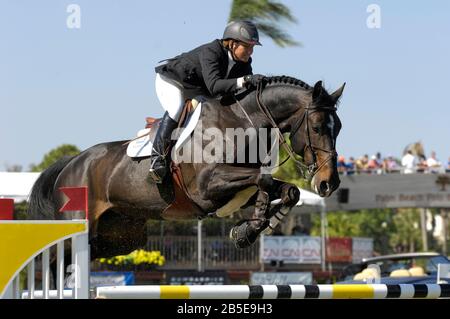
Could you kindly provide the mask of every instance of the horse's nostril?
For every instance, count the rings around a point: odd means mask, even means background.
[[[320,192],[323,193],[327,192],[329,189],[329,184],[327,182],[323,181],[320,184]]]

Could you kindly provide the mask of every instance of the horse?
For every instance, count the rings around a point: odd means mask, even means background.
[[[263,168],[267,167],[265,160],[248,161],[250,138],[246,138],[244,145],[247,154],[244,160],[237,161],[238,149],[222,151],[223,157],[234,155],[232,162],[204,162],[186,161],[178,163],[179,175],[183,179],[187,196],[195,210],[189,209],[180,210],[174,215],[166,214],[165,210],[173,203],[175,197],[172,176],[167,177],[161,185],[148,180],[149,158],[134,159],[127,156],[125,141],[119,141],[97,144],[72,157],[62,158],[44,171],[33,186],[30,196],[28,214],[34,219],[70,219],[81,212],[57,212],[66,200],[58,188],[72,186],[88,186],[89,232],[92,259],[128,253],[146,244],[145,224],[148,219],[188,219],[225,216],[245,207],[255,206],[252,217],[238,222],[230,231],[230,237],[238,248],[246,248],[253,244],[262,231],[270,231],[270,221],[274,216],[280,219],[298,202],[300,193],[297,186],[275,179]],[[343,92],[345,83],[330,95],[319,81],[312,87],[300,80],[285,76],[266,77],[257,88],[251,88],[218,98],[210,98],[202,102],[200,119],[203,133],[212,128],[224,134],[227,128],[258,129],[270,129],[278,132],[277,138],[293,157],[302,158],[296,161],[307,174],[313,190],[323,197],[330,196],[338,187],[340,182],[337,167],[336,139],[342,126],[337,113],[337,104]],[[273,146],[273,138],[257,136],[258,140]],[[208,147],[208,141],[201,141],[200,146],[203,150]],[[283,139],[283,134],[289,134],[290,144]],[[278,204],[270,205],[274,199],[279,199]]]
[[[404,149],[403,154],[404,156],[409,151],[411,151],[413,155],[420,159],[421,161],[425,161],[426,159],[424,148],[422,143],[419,141],[420,142],[416,142],[408,144]]]

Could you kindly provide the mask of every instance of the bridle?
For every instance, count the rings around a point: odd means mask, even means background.
[[[309,115],[315,112],[320,111],[336,112],[338,108],[334,107],[311,107],[312,103],[311,101],[308,107],[302,108],[305,110],[302,117],[298,121],[294,126],[294,127],[291,131],[291,135],[295,135],[295,133],[299,130],[305,120],[305,129],[307,138],[307,142],[305,148],[310,148],[313,159],[313,163],[307,166],[308,172],[311,178],[327,164],[331,160],[338,157],[335,148],[331,149],[325,149],[312,144],[311,138],[309,120]],[[327,158],[318,166],[317,151],[321,151],[328,154]],[[289,153],[288,151],[289,156],[293,156]]]
[[[337,154],[335,147],[329,150],[313,145],[311,138],[309,120],[309,115],[315,112],[320,111],[337,112],[337,107],[312,107],[312,102],[306,107],[304,109],[303,115],[293,127],[295,128],[291,130],[291,135],[294,135],[302,125],[305,120],[306,122],[306,129],[307,139],[305,148],[309,148],[311,151],[313,159],[313,164],[307,165],[296,159],[296,156],[291,146],[286,141],[280,129],[276,123],[270,111],[267,107],[261,100],[261,96],[264,88],[262,81],[256,86],[256,101],[258,106],[261,111],[269,120],[273,128],[276,130],[278,139],[280,143],[285,149],[289,156],[276,166],[282,166],[290,157],[293,160],[299,169],[303,177],[310,181],[328,162],[334,158],[337,158]],[[327,158],[319,166],[317,158],[317,151],[328,153]],[[235,99],[237,103],[242,110],[249,121],[255,127],[244,109],[238,100]],[[263,166],[268,164],[263,164]]]

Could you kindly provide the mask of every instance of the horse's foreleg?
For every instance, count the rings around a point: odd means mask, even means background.
[[[267,174],[261,174],[261,170],[258,168],[239,167],[227,165],[218,165],[209,169],[205,169],[199,179],[199,189],[200,193],[204,199],[209,199],[220,198],[225,196],[234,195],[233,199],[226,205],[220,208],[215,213],[217,217],[226,216],[243,206],[256,192],[257,194],[255,209],[251,219],[240,221],[232,230],[230,234],[231,238],[235,241],[235,245],[240,248],[248,247],[255,242],[260,232],[269,226],[268,214],[270,207],[270,201],[277,189],[276,184],[271,175]],[[239,196],[246,197],[238,199]],[[246,192],[245,196],[242,192]],[[255,188],[252,191],[251,187]]]
[[[261,190],[259,191],[255,206],[255,211],[251,220],[244,220],[238,223],[231,231],[230,236],[235,242],[236,248],[244,248],[249,246],[254,243],[261,232],[270,234],[279,223],[289,212],[294,205],[298,202],[300,194],[298,187],[292,184],[266,178],[261,180],[260,186]],[[270,209],[270,201],[280,197],[281,202]]]
[[[297,203],[300,197],[300,192],[297,186],[289,183],[283,183],[281,182],[278,188],[278,191],[281,202],[273,206],[268,215],[270,216],[270,222],[267,228],[262,232],[265,234],[271,234],[275,228]]]
[[[243,220],[239,222],[231,229],[230,236],[234,241],[237,248],[245,248],[249,246],[255,242],[258,236],[263,230],[267,228],[269,224],[269,220],[267,214],[270,208],[270,198],[268,193],[264,191],[260,190],[258,193],[255,205],[255,210],[251,219],[249,220]]]
[[[269,174],[260,174],[258,177],[258,192],[255,205],[255,209],[252,218],[249,220],[240,221],[237,225],[233,227],[230,233],[230,237],[235,241],[235,246],[238,248],[245,248],[254,243],[261,232],[269,226],[269,215],[271,197],[275,196],[273,193],[276,183]]]

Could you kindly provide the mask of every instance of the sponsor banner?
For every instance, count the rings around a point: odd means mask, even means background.
[[[294,285],[292,284],[307,285],[312,284],[313,277],[311,272],[254,272],[251,276],[251,284],[254,285]]]
[[[326,251],[326,262],[352,262],[352,238],[348,237],[337,238],[333,237],[327,239]]]
[[[223,285],[228,283],[228,277],[226,271],[206,271],[202,272],[192,271],[171,271],[166,273],[166,280],[167,284],[172,285]]]
[[[262,251],[262,261],[268,263],[272,261],[282,261],[286,263],[321,264],[321,253],[320,237],[300,236],[264,236]]]
[[[134,285],[135,281],[134,272],[112,272],[106,271],[104,272],[90,272],[90,287],[113,286]]]

